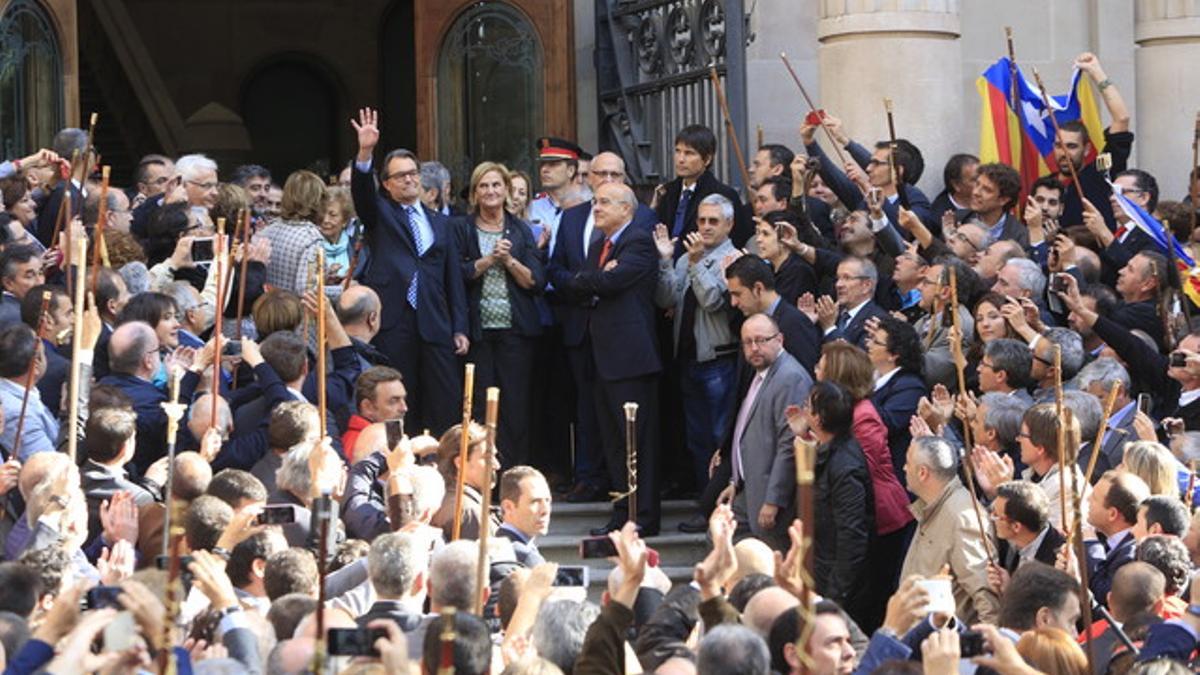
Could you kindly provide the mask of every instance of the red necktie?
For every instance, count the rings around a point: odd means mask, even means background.
[[[613,247],[612,240],[607,237],[604,241],[600,254],[598,266],[602,271]]]

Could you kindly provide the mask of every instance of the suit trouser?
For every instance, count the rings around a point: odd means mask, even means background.
[[[531,392],[531,375],[534,364],[534,338],[523,336],[510,329],[498,330],[483,330],[481,339],[473,342],[467,360],[476,363],[475,391],[480,395],[474,396],[474,417],[483,420],[486,410],[486,388],[495,386],[501,389],[498,429],[498,447],[502,466],[506,468],[520,464],[527,464],[530,458]]]
[[[638,485],[636,496],[637,508],[636,521],[643,527],[658,527],[660,523],[660,499],[658,477],[658,374],[638,377],[614,380],[607,380],[597,377],[595,389],[596,416],[598,422],[611,484],[616,490],[625,491],[627,484],[626,422],[623,407],[626,402],[638,403],[637,417]],[[623,499],[614,504],[614,519],[622,523],[629,518],[627,500]]]
[[[606,490],[610,483],[606,467],[604,448],[597,420],[595,396],[596,383],[595,370],[589,345],[585,343],[579,346],[567,347],[566,352],[575,386],[576,404],[574,475],[575,482]],[[626,466],[622,459],[621,467]]]
[[[410,435],[418,434],[427,427],[436,438],[461,419],[462,403],[462,375],[451,344],[433,344],[420,339],[416,313],[402,297],[391,300],[402,303],[401,316],[394,327],[380,332],[372,342],[387,355],[395,367],[401,372],[408,395],[408,411],[405,418],[405,428]]]

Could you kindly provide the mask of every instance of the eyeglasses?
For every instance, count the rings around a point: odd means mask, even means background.
[[[867,162],[868,168],[880,165],[885,165],[889,163],[885,160],[881,160],[873,158]]]
[[[842,281],[849,282],[857,280],[865,280],[871,277],[864,275],[840,275],[835,279],[838,281]]]
[[[1033,358],[1037,361],[1048,367],[1053,367],[1053,362],[1043,357],[1036,355],[1038,354],[1033,354]]]
[[[993,364],[989,363],[985,360],[981,360],[980,365],[981,367],[985,367],[989,369],[994,371],[996,370]]]
[[[412,169],[414,170],[396,172],[385,176],[384,181],[396,178],[403,180],[417,178],[419,175],[419,169]]]
[[[219,183],[212,181],[202,183],[197,181],[187,180],[185,182],[204,191],[210,191],[215,189],[218,187]]]
[[[741,341],[742,347],[759,347],[764,346],[780,335],[780,333],[776,333],[769,336],[748,338]]]
[[[1031,437],[1029,433],[1022,431],[1017,434],[1016,438],[1020,439],[1022,438],[1026,439],[1030,439]]]

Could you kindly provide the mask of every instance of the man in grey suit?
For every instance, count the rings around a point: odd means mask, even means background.
[[[773,320],[765,314],[756,314],[745,321],[740,332],[743,355],[752,373],[742,393],[730,439],[731,481],[718,501],[727,502],[732,498],[739,533],[750,533],[778,550],[787,549],[786,529],[794,514],[795,471],[792,434],[785,415],[786,406],[804,403],[813,381],[808,373],[784,348],[781,332]]]
[[[549,529],[552,497],[548,484],[541,472],[530,466],[515,466],[504,472],[500,480],[500,501],[503,522],[497,529],[497,535],[511,540],[518,563],[526,567],[533,567],[545,561],[534,541],[536,537],[545,535]]]

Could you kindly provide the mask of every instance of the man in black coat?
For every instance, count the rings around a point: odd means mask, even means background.
[[[351,185],[356,212],[363,223],[374,254],[362,280],[379,294],[383,304],[380,332],[374,341],[403,375],[412,399],[406,418],[406,428],[429,428],[438,435],[454,423],[458,415],[462,379],[455,357],[465,355],[469,347],[466,297],[456,244],[445,217],[426,208],[420,201],[419,162],[408,150],[393,150],[384,158],[379,190],[371,173],[374,149],[379,139],[376,111],[364,109],[353,123],[359,144]]]
[[[660,526],[659,497],[657,489],[657,381],[662,368],[656,339],[654,296],[657,280],[658,256],[651,234],[631,226],[638,202],[631,188],[621,184],[602,185],[595,195],[594,214],[595,224],[604,234],[603,242],[590,248],[587,267],[571,276],[559,279],[557,290],[572,299],[589,303],[586,338],[594,367],[596,412],[611,484],[619,489],[627,484],[624,403],[638,403],[637,419],[638,453],[637,514],[628,514],[627,500],[616,501],[612,518],[606,526],[596,529],[598,534],[617,529],[634,517],[646,536],[657,535]]]
[[[1049,519],[1049,505],[1045,492],[1030,481],[1011,481],[997,486],[997,495],[991,506],[992,520],[995,524],[998,542],[997,551],[997,560],[1008,575],[1014,574],[1020,566],[1032,560],[1054,566],[1058,552],[1065,540],[1062,534],[1051,525]]]
[[[716,137],[710,129],[701,125],[691,125],[681,130],[676,136],[674,148],[674,162],[676,178],[665,185],[665,190],[657,205],[658,221],[667,225],[672,238],[677,238],[676,257],[683,253],[682,243],[687,234],[696,230],[696,219],[699,203],[707,196],[714,193],[721,194],[735,205],[735,222],[730,237],[736,247],[742,248],[753,234],[754,230],[750,209],[742,203],[738,194],[734,189],[720,182],[711,172],[711,165],[715,157],[717,144]]]

